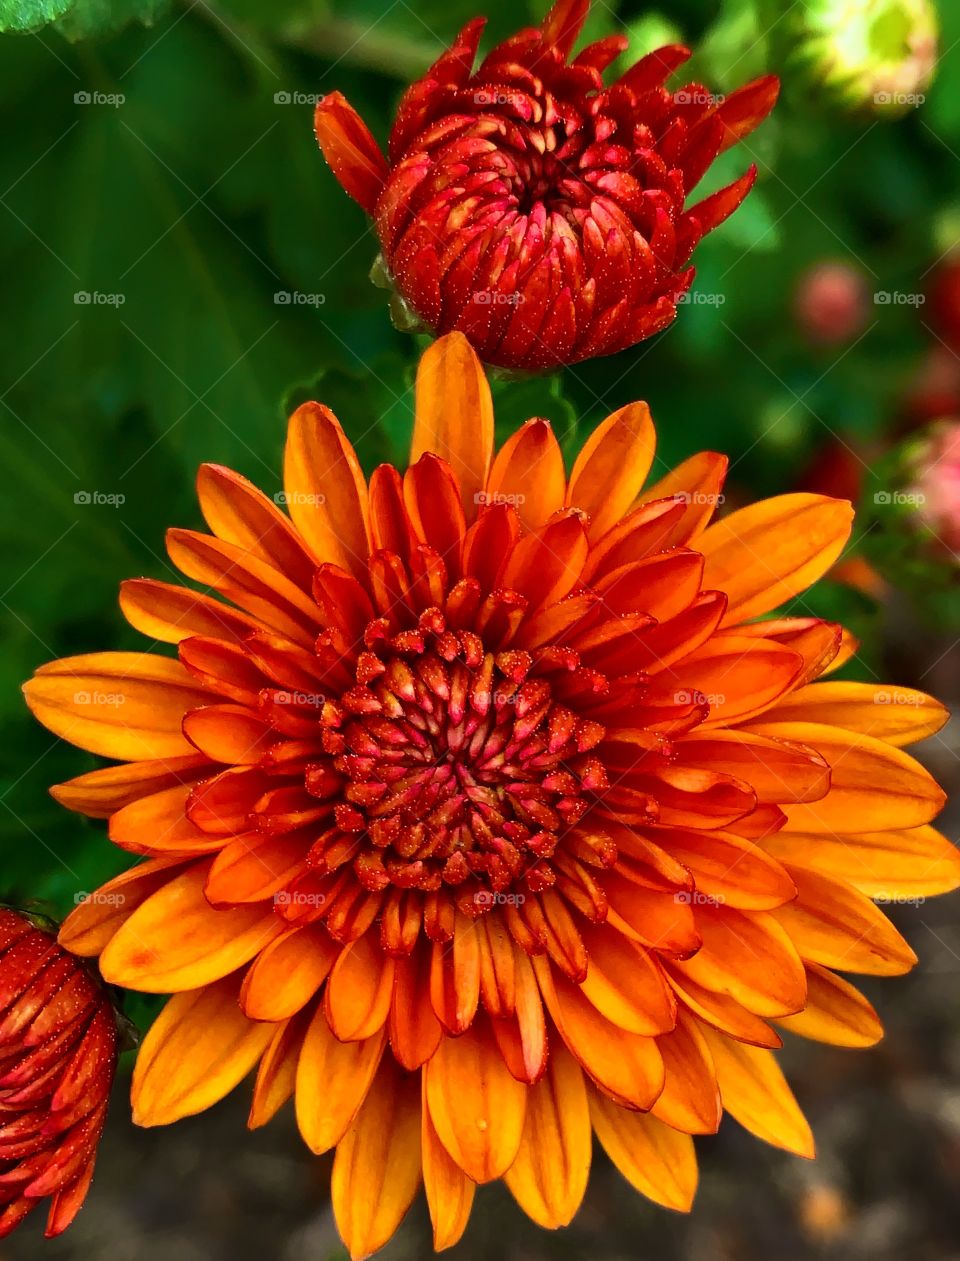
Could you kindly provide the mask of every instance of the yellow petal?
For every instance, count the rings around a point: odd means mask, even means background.
[[[710,526],[696,544],[705,557],[704,588],[725,591],[729,601],[723,625],[731,625],[770,611],[805,590],[826,573],[840,555],[849,536],[853,517],[851,504],[816,494],[796,493],[764,500],[736,511]]]
[[[887,685],[857,682],[819,682],[807,685],[776,704],[766,715],[767,720],[776,722],[793,721],[832,725],[869,735],[901,748],[938,732],[949,717],[948,711],[935,699],[919,691]]]
[[[284,458],[284,481],[286,504],[296,528],[318,563],[329,562],[358,575],[365,575],[368,552],[366,483],[354,450],[333,413],[320,404],[309,402],[299,407],[290,419]]]
[[[467,1225],[475,1194],[475,1185],[448,1153],[437,1135],[426,1100],[424,1082],[421,1137],[424,1186],[433,1230],[434,1250],[440,1252],[459,1242]]]
[[[792,1016],[781,1018],[778,1023],[793,1033],[815,1040],[845,1047],[864,1047],[874,1045],[883,1036],[883,1029],[876,1012],[864,996],[851,984],[827,969],[813,963],[807,963],[807,1001],[804,1010]]]
[[[611,1160],[626,1180],[643,1195],[663,1206],[682,1211],[690,1210],[696,1190],[698,1178],[696,1155],[691,1136],[675,1130],[650,1115],[620,1107],[598,1090],[590,1092],[590,1113],[598,1138]]]
[[[181,723],[186,711],[210,702],[211,697],[192,678],[178,661],[146,653],[106,652],[61,659],[42,666],[23,688],[27,704],[36,718],[53,733],[90,752],[124,761],[177,758],[196,752],[182,734]]]
[[[196,990],[172,996],[151,1027],[137,1055],[132,1084],[133,1119],[142,1127],[166,1124],[208,1108],[221,1099],[244,1078],[264,1052],[273,1035],[276,1026],[249,1021],[238,1006],[239,977],[233,976]]]
[[[843,971],[875,975],[900,975],[910,970],[918,962],[913,950],[879,908],[852,887],[814,871],[788,865],[787,869],[799,891],[795,901],[771,913],[788,933],[803,959]]]
[[[438,455],[450,465],[460,485],[466,520],[472,520],[478,509],[478,495],[485,485],[493,452],[494,434],[493,404],[489,385],[479,360],[463,333],[453,332],[434,341],[420,360],[416,376],[415,415],[410,464],[415,464],[422,454],[429,452]]]
[[[524,1130],[517,1157],[504,1176],[504,1181],[527,1216],[545,1228],[552,1229],[567,1225],[577,1212],[586,1189],[591,1159],[591,1122],[586,1089],[581,1069],[562,1046],[553,1046],[550,1052],[546,1073],[528,1092]]]
[[[566,504],[590,514],[589,539],[596,541],[619,520],[634,502],[645,481],[653,460],[656,442],[656,435],[648,406],[643,402],[627,405],[611,415],[596,428],[584,444],[573,467],[566,498]]]
[[[528,421],[508,438],[495,458],[488,481],[486,496],[488,504],[504,503],[515,508],[524,526],[529,530],[537,529],[545,523],[553,513],[563,506],[566,487],[566,479],[562,452],[548,420],[536,418]]]
[[[331,1199],[335,1221],[353,1261],[361,1261],[382,1247],[393,1235],[410,1206],[420,1182],[420,1086],[416,1076],[405,1076],[389,1055],[382,1062],[377,1075],[352,1125],[337,1146],[331,1178]]]
[[[384,1030],[365,1041],[345,1043],[338,1041],[330,1031],[322,1004],[318,1004],[305,1038],[297,1069],[295,1104],[298,1127],[305,1142],[312,1151],[319,1154],[335,1146],[346,1132],[367,1094],[381,1059],[386,1040]]]
[[[911,756],[871,736],[817,723],[765,721],[751,724],[749,730],[779,739],[801,742],[815,749],[831,766],[831,790],[819,801],[784,806],[790,831],[832,833],[910,828],[928,823],[942,808],[946,797],[931,775]]]
[[[765,850],[782,861],[816,869],[823,875],[843,880],[871,898],[910,898],[931,896],[960,888],[960,850],[931,825],[879,832],[808,835],[785,830],[766,838],[763,843]]]
[[[283,931],[283,922],[269,909],[259,906],[214,910],[204,896],[204,886],[211,863],[207,861],[193,864],[144,901],[110,941],[99,960],[102,974],[109,982],[152,993],[168,993],[197,988],[218,980],[246,963]]]
[[[472,1181],[484,1183],[502,1176],[515,1159],[523,1132],[527,1087],[511,1076],[495,1043],[481,1021],[476,1020],[466,1032],[455,1038],[445,1036],[425,1069],[426,1097],[434,1127],[447,1152]]]
[[[812,1133],[772,1052],[734,1040],[703,1026],[702,1030],[714,1061],[723,1107],[747,1130],[768,1143],[807,1158],[813,1158],[815,1151]]]

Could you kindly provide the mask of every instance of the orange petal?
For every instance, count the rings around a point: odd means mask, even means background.
[[[579,580],[588,551],[587,539],[581,519],[574,515],[566,515],[550,522],[537,532],[526,535],[513,550],[502,577],[502,586],[518,591],[528,598],[530,615],[540,608],[560,601],[570,592]]]
[[[427,453],[405,473],[403,488],[405,505],[415,532],[419,539],[438,553],[447,572],[456,580],[461,572],[465,520],[458,481],[451,467],[434,454]]]
[[[586,1087],[580,1067],[561,1045],[552,1048],[545,1075],[528,1092],[523,1135],[517,1157],[504,1176],[505,1183],[527,1216],[548,1230],[569,1224],[579,1207],[586,1189],[591,1159],[592,1132]]]
[[[762,848],[731,832],[651,828],[651,838],[694,875],[697,891],[708,899],[742,910],[768,910],[781,905],[796,896],[796,889],[783,867]]]
[[[41,666],[23,689],[27,703],[35,717],[53,733],[87,751],[120,760],[180,758],[195,752],[180,732],[185,712],[210,701],[210,695],[198,686],[178,661],[145,653],[107,652],[65,658]]]
[[[269,628],[298,643],[312,646],[322,623],[314,600],[284,575],[239,547],[199,532],[181,529],[169,529],[166,536],[167,551],[173,564],[186,576],[215,590],[249,613]]]
[[[727,906],[698,905],[695,909],[696,924],[703,941],[701,948],[691,959],[673,964],[674,974],[687,977],[701,987],[727,995],[753,1013],[766,1017],[796,1012],[802,1008],[806,997],[804,968],[801,959],[790,938],[770,912],[743,913]]]
[[[214,911],[202,892],[210,866],[209,862],[197,862],[178,875],[144,901],[110,941],[100,959],[100,971],[109,982],[153,993],[167,993],[196,988],[217,980],[245,964],[283,930],[282,922],[271,911],[259,906]]]
[[[444,1037],[437,1051],[424,1070],[426,1097],[432,1121],[441,1142],[458,1166],[475,1182],[484,1183],[502,1176],[516,1157],[523,1133],[527,1088],[510,1074],[492,1037],[482,1021],[475,1021],[468,1030],[457,1038]]]
[[[960,850],[930,824],[915,828],[868,833],[844,833],[838,836],[827,834],[813,835],[783,831],[764,840],[764,849],[781,861],[815,868],[823,875],[847,882],[871,898],[909,898],[940,894],[960,887]]]
[[[255,1081],[247,1125],[250,1130],[259,1128],[268,1122],[294,1094],[297,1066],[308,1020],[308,1013],[300,1012],[295,1017],[272,1026],[275,1031],[260,1063]]]
[[[274,1026],[250,1021],[238,1007],[239,978],[234,975],[202,988],[172,996],[152,1025],[140,1047],[134,1068],[132,1090],[133,1120],[140,1126],[163,1125],[200,1112],[218,1102],[246,1076],[265,1050],[274,1032]]]
[[[284,458],[284,485],[287,506],[295,526],[318,563],[332,563],[360,577],[365,576],[369,548],[366,523],[367,487],[357,457],[339,422],[328,407],[309,401],[298,408],[290,419]]]
[[[252,1019],[276,1022],[285,1020],[299,1011],[316,993],[341,949],[322,928],[308,926],[303,928],[294,928],[268,945],[253,962],[244,979],[240,995],[240,1003],[246,1014]]]
[[[664,1088],[651,1110],[661,1122],[685,1133],[715,1133],[720,1123],[722,1111],[712,1058],[700,1029],[699,1021],[682,1007],[678,1010],[676,1028],[658,1038],[658,1047],[664,1060],[665,1074]]]
[[[589,960],[587,976],[580,986],[581,992],[598,1011],[616,1026],[632,1033],[651,1035],[663,1033],[673,1028],[676,1020],[676,1003],[657,961],[650,952],[604,923],[580,928]]]
[[[871,736],[817,723],[782,722],[751,723],[750,730],[775,738],[802,742],[819,752],[832,768],[832,785],[829,794],[820,801],[786,806],[788,830],[817,833],[834,833],[910,828],[928,823],[942,808],[946,797],[931,775],[909,755]]]
[[[387,1019],[394,986],[394,960],[386,955],[371,934],[367,933],[341,950],[329,976],[324,997],[327,1020],[334,1035],[342,1041],[360,1041],[371,1037],[383,1027]]]
[[[110,840],[123,848],[139,854],[169,854],[187,856],[222,848],[223,837],[210,837],[194,825],[185,815],[185,806],[194,785],[187,784],[173,787],[141,797],[111,815],[108,830]]]
[[[211,761],[231,765],[252,765],[258,762],[266,751],[277,741],[277,735],[265,720],[242,705],[211,705],[189,712],[183,719],[183,733],[192,744]]]
[[[465,516],[468,521],[476,517],[480,493],[485,485],[493,452],[494,434],[493,404],[489,385],[479,360],[463,333],[453,332],[434,341],[419,361],[416,380],[415,415],[410,464],[415,464],[423,453],[430,452],[441,457],[450,465],[460,485]]]
[[[934,698],[912,689],[858,682],[822,682],[808,685],[778,703],[767,716],[771,722],[806,722],[836,726],[869,735],[901,748],[938,732],[949,717],[948,711]]]
[[[629,1033],[615,1026],[598,1012],[583,994],[580,988],[555,971],[543,956],[536,956],[533,961],[543,998],[564,1042],[593,1080],[608,1094],[630,1107],[648,1109],[662,1090],[664,1079],[663,1063],[654,1038]]]
[[[326,160],[343,189],[371,216],[388,174],[387,163],[368,127],[340,92],[333,92],[322,97],[316,106],[314,118],[315,135]]]
[[[528,421],[511,435],[496,455],[487,484],[487,502],[514,506],[526,530],[533,530],[543,525],[564,503],[566,480],[562,452],[548,420],[537,418]]]
[[[260,628],[258,621],[216,599],[184,587],[142,577],[121,582],[119,602],[122,612],[131,626],[158,641],[177,644],[185,638],[198,635],[238,642],[246,635]]]
[[[277,836],[254,834],[242,835],[226,843],[214,860],[205,888],[205,897],[215,906],[234,903],[263,902],[279,894],[303,869],[304,841],[300,832]]]
[[[405,1069],[412,1071],[422,1066],[435,1052],[443,1035],[443,1029],[433,1010],[428,993],[431,952],[428,943],[420,943],[410,956],[398,958],[395,964],[394,988],[388,1021],[389,1040],[393,1054]]]
[[[797,677],[802,665],[800,655],[777,643],[745,636],[715,636],[704,645],[654,678],[647,699],[650,704],[661,698],[679,703],[698,701],[709,705],[709,716],[702,726],[709,728],[740,722],[761,713],[782,696]]]
[[[225,542],[238,546],[294,581],[306,591],[310,591],[315,565],[290,521],[259,489],[239,474],[219,465],[205,464],[200,467],[197,478],[197,492],[204,519],[212,533]]]
[[[139,863],[99,888],[93,896],[85,895],[62,923],[57,939],[69,952],[85,957],[99,955],[122,925],[136,909],[171,878],[171,873],[182,865],[183,860],[177,857],[169,857]]]
[[[443,1251],[459,1241],[467,1225],[475,1193],[475,1185],[448,1154],[436,1133],[427,1104],[424,1084],[421,1141],[424,1186],[433,1230],[434,1251]]]
[[[337,1040],[329,1028],[322,1004],[318,1004],[305,1037],[297,1069],[295,1102],[297,1123],[305,1143],[317,1155],[337,1145],[349,1127],[366,1096],[381,1060],[386,1040],[383,1030],[365,1041],[344,1043]]]
[[[807,963],[807,1001],[804,1010],[792,1016],[779,1019],[778,1023],[793,1033],[819,1041],[846,1047],[864,1047],[873,1045],[883,1037],[883,1029],[876,1012],[864,996],[847,981],[817,964]]]
[[[687,975],[682,974],[672,963],[664,962],[664,969],[672,986],[683,1003],[702,1021],[739,1040],[763,1047],[780,1047],[783,1041],[772,1027],[727,995],[706,988],[696,983]]]
[[[601,538],[630,508],[643,486],[653,461],[656,442],[656,435],[648,406],[641,402],[623,407],[603,421],[592,433],[584,444],[573,467],[566,497],[566,504],[588,513],[591,518],[588,533],[592,542]]]
[[[50,791],[55,800],[66,808],[93,818],[105,818],[142,797],[180,783],[194,783],[209,767],[207,760],[198,753],[178,758],[144,761],[101,768],[52,787]]]
[[[695,733],[677,740],[675,747],[679,761],[683,764],[723,771],[749,783],[761,803],[783,803],[820,800],[830,788],[830,770],[825,760],[813,749],[743,731],[713,731],[708,734]]]
[[[665,542],[664,547],[682,546],[690,543],[701,535],[723,499],[721,492],[728,466],[728,457],[712,452],[701,452],[682,462],[646,491],[640,499],[644,503],[674,497],[686,507],[684,513]]]
[[[590,1114],[599,1140],[613,1163],[625,1179],[646,1197],[666,1207],[687,1212],[692,1204],[698,1181],[697,1161],[692,1139],[644,1113],[630,1111],[614,1103],[599,1091],[590,1092]]]
[[[335,1221],[353,1261],[369,1257],[392,1237],[412,1202],[420,1182],[421,1160],[420,1151],[421,1105],[418,1079],[404,1075],[389,1055],[384,1060],[358,1114],[337,1147],[331,1178],[331,1199]]]
[[[788,933],[804,959],[844,971],[876,975],[900,975],[910,970],[918,962],[913,950],[882,912],[868,898],[841,882],[800,867],[788,866],[788,870],[798,889],[797,901],[771,912]]]
[[[741,622],[770,611],[806,589],[823,576],[840,555],[848,539],[854,512],[849,502],[812,494],[799,493],[770,498],[736,511],[716,522],[701,537],[697,545],[706,558],[704,587],[724,591],[729,599],[724,624]]]
[[[455,1035],[462,1033],[472,1022],[477,1010],[480,991],[480,950],[477,924],[458,912],[455,919],[452,950],[448,943],[433,942],[430,978],[430,998],[437,1017],[448,1031]]]
[[[815,1152],[813,1136],[772,1052],[744,1044],[704,1027],[703,1032],[715,1064],[723,1107],[747,1130],[768,1143],[807,1158],[813,1158]]]

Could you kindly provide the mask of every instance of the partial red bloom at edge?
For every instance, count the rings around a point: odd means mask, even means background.
[[[526,28],[496,47],[475,68],[484,19],[470,21],[451,48],[403,95],[384,157],[364,123],[338,92],[318,104],[314,124],[322,151],[343,188],[373,217],[387,273],[412,315],[437,334],[463,331],[486,362],[509,368],[541,370],[617,352],[667,327],[694,277],[688,260],[699,241],[738,208],[754,181],[756,169],[690,208],[686,200],[719,154],[747,137],[771,113],[780,87],[774,75],[760,78],[723,98],[695,82],[671,91],[664,83],[688,58],[691,50],[678,45],[652,51],[609,86],[602,73],[626,46],[620,35],[598,41],[568,60],[588,12],[589,0],[558,0],[539,28]]]
[[[9,1234],[42,1199],[50,1199],[45,1235],[52,1237],[66,1229],[82,1206],[90,1183],[117,1060],[117,1027],[113,1007],[90,967],[63,949],[53,936],[27,917],[7,908],[0,910],[0,1239]]]

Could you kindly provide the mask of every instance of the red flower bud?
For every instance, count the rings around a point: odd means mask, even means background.
[[[687,197],[718,155],[753,131],[772,109],[780,87],[775,77],[763,77],[722,99],[696,83],[671,92],[663,83],[691,54],[682,46],[667,46],[644,56],[615,83],[604,86],[603,72],[627,46],[622,35],[604,38],[568,59],[589,10],[589,0],[557,0],[540,28],[527,28],[498,46],[474,69],[484,19],[470,21],[454,44],[402,98],[385,158],[365,124],[339,92],[325,97],[316,108],[315,129],[323,153],[344,189],[373,217],[388,276],[412,314],[437,334],[462,330],[485,360],[504,367],[541,370],[623,350],[669,325],[695,274],[686,264],[699,240],[738,208],[755,180],[757,168],[687,209]]]
[[[54,936],[36,925],[33,920],[10,909],[0,909],[0,1238],[8,1235],[42,1198],[51,1199],[45,1235],[52,1237],[65,1230],[81,1207],[91,1179],[117,1060],[117,1024],[111,1003],[91,969],[58,945]]]

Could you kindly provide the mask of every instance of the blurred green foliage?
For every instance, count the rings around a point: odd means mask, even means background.
[[[140,646],[117,610],[116,589],[124,575],[173,576],[163,553],[164,527],[200,523],[191,488],[197,464],[206,459],[234,466],[272,493],[277,489],[285,408],[312,393],[335,407],[367,464],[403,457],[410,429],[410,386],[419,343],[390,327],[384,294],[367,281],[376,243],[360,210],[343,195],[318,154],[310,122],[315,94],[342,89],[384,140],[399,93],[479,7],[488,9],[492,39],[543,16],[540,0],[358,0],[223,0],[171,5],[154,0],[0,0],[0,46],[0,91],[7,120],[0,162],[0,258],[6,296],[1,310],[0,553],[4,645],[0,661],[0,827],[8,892],[48,899],[57,910],[129,862],[94,825],[69,815],[49,800],[45,786],[93,767],[94,759],[59,743],[33,723],[22,705],[18,685],[44,659],[75,652]],[[957,196],[960,146],[960,6],[943,1],[943,64],[925,106],[894,123],[830,114],[807,91],[789,90],[774,119],[708,177],[711,187],[757,161],[761,180],[743,209],[697,250],[698,294],[667,333],[614,359],[585,364],[556,378],[495,386],[504,431],[533,413],[551,416],[571,451],[599,418],[629,400],[646,397],[655,412],[667,465],[703,447],[732,455],[732,502],[794,487],[812,455],[836,438],[865,450],[897,426],[899,400],[931,338],[915,305],[870,305],[863,335],[847,347],[817,349],[798,333],[792,301],[798,280],[817,261],[842,258],[862,272],[869,290],[923,291],[928,270],[943,250],[937,227]],[[679,0],[656,10],[625,0],[593,6],[589,35],[626,29],[638,54],[663,37],[681,37],[698,48],[693,74],[723,92],[774,66],[764,26],[747,0]],[[870,628],[870,601],[836,584],[825,584],[801,605]]]

